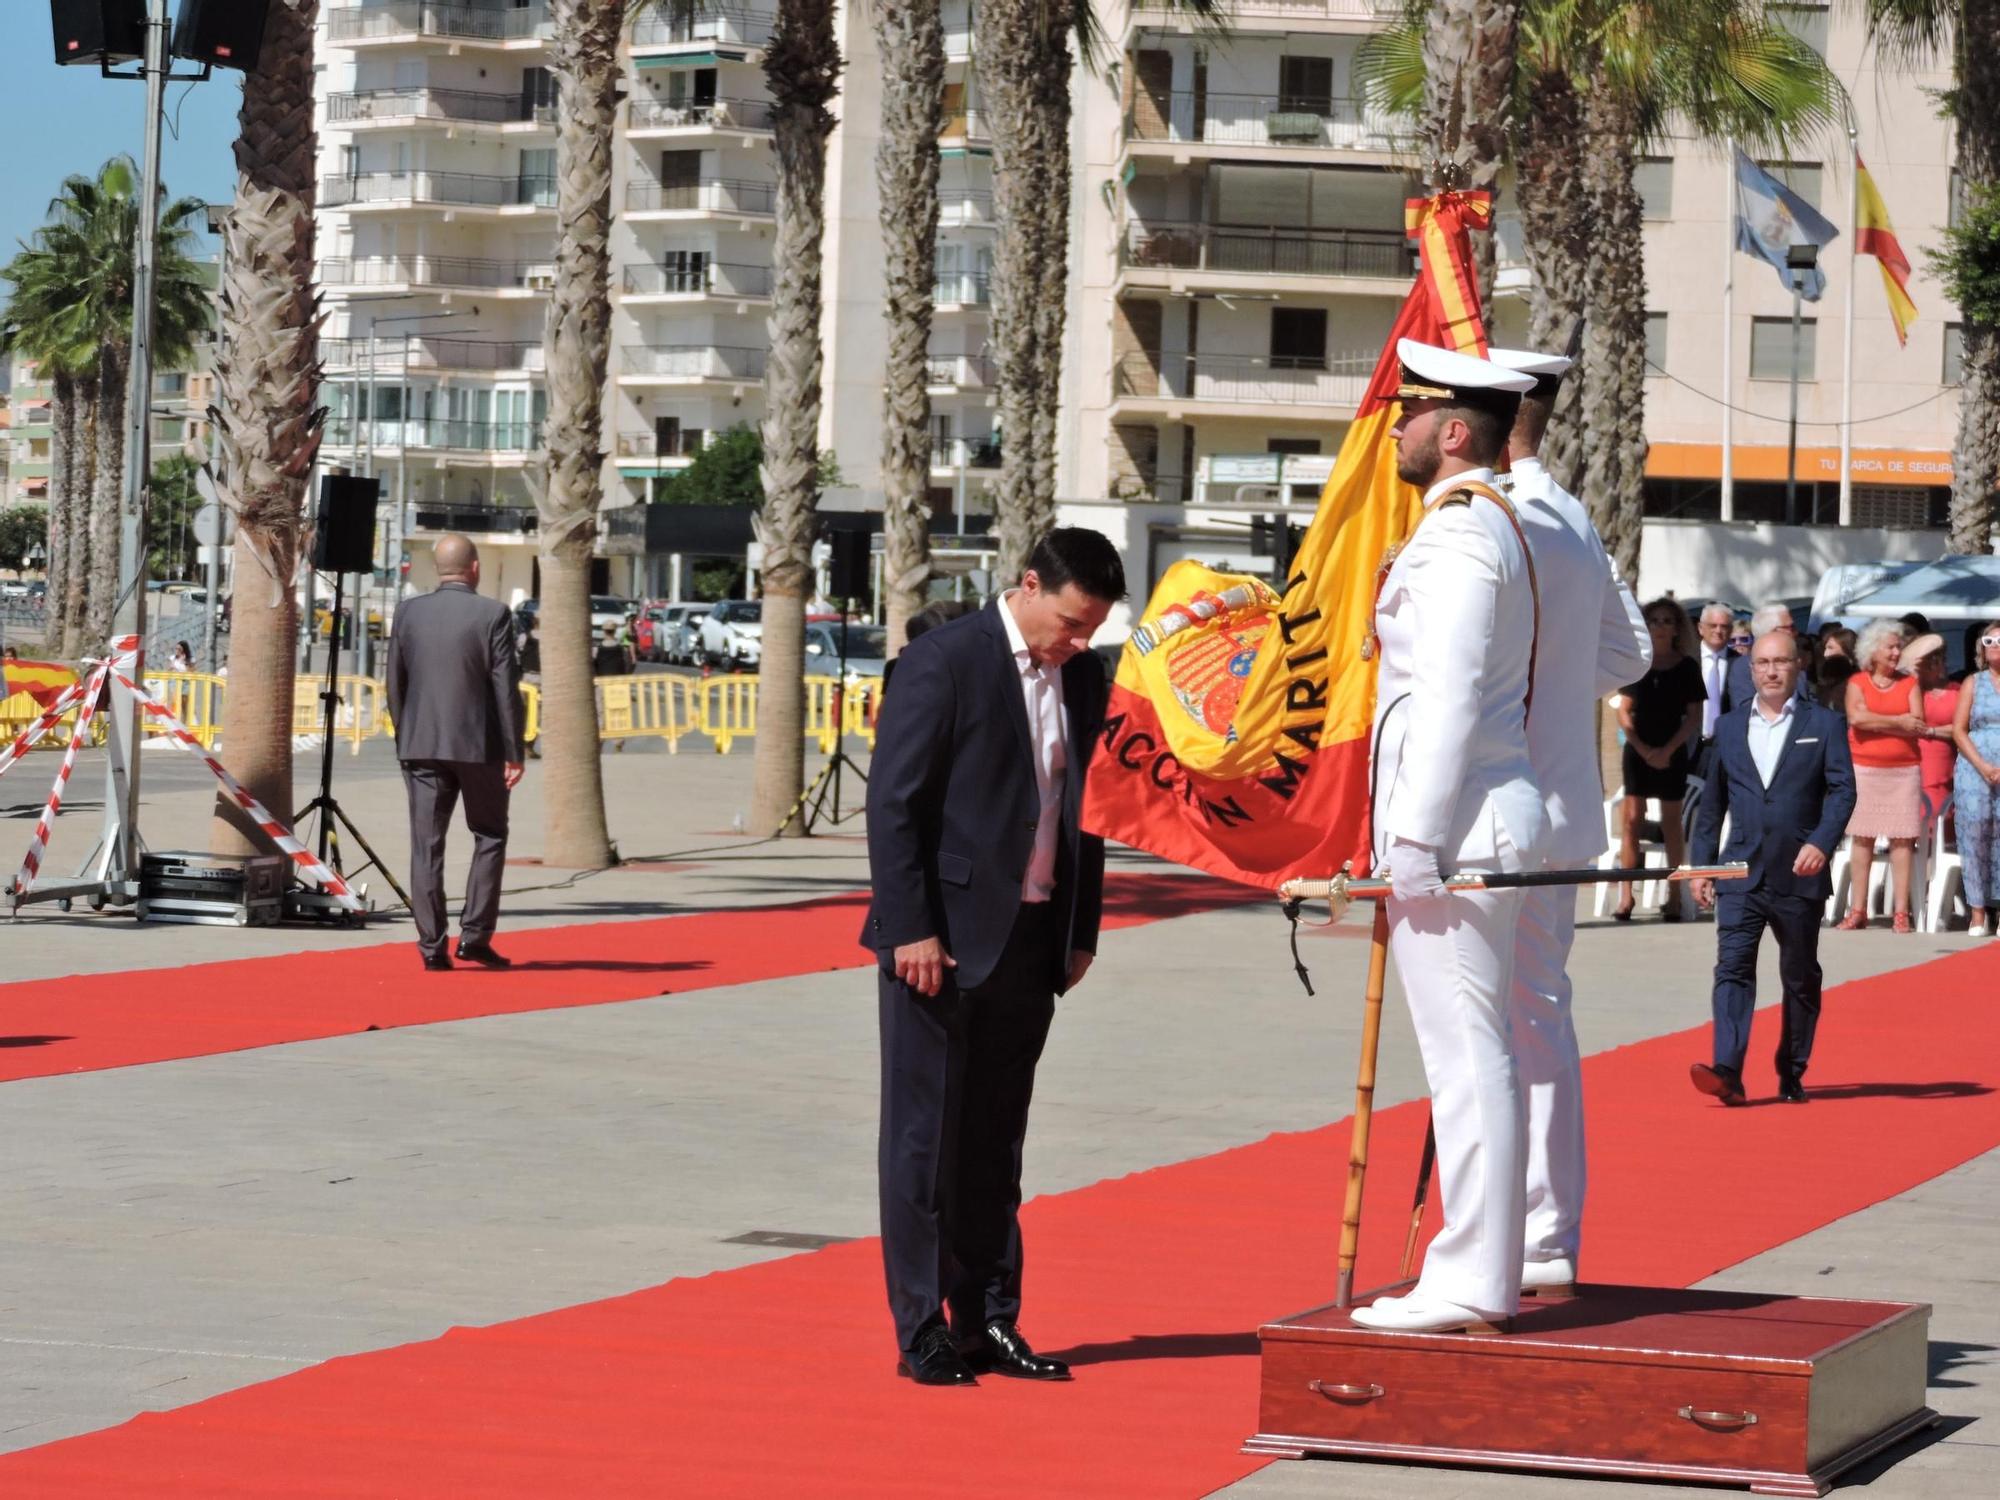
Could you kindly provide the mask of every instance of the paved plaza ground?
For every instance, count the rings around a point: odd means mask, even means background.
[[[760,1232],[850,1238],[875,1233],[875,984],[857,947],[853,969],[633,1001],[420,1026],[0,1085],[0,1134],[11,1156],[0,1226],[0,1451],[25,1448],[195,1401],[342,1354],[387,1347],[793,1253],[742,1241]],[[1308,1000],[1292,976],[1276,905],[1262,902],[1109,933],[1087,984],[1062,1002],[1038,1087],[1027,1165],[1030,1194],[1058,1192],[1340,1119],[1350,1113],[1367,929],[1356,920],[1303,944],[1320,995]],[[2000,1151],[1726,1271],[1709,1286],[1933,1302],[1931,1400],[1947,1424],[1850,1480],[1883,1497],[2000,1495],[2000,1235]],[[581,877],[539,867],[541,780],[532,764],[520,795],[500,947],[510,930],[779,903],[861,889],[867,878],[858,818],[809,841],[759,842],[745,831],[751,762],[747,743],[730,756],[638,746],[603,759],[616,842],[634,867]],[[174,927],[30,908],[5,931],[8,978],[33,981],[409,939],[408,920],[393,918],[367,931]],[[1575,954],[1578,1028],[1587,1054],[1705,1023],[1714,928],[1585,920]],[[1248,1497],[1638,1494],[1625,1485],[1391,1466],[1279,1462],[1230,1488]],[[337,795],[400,872],[407,850],[401,787],[386,745],[337,756]],[[145,753],[145,835],[154,847],[201,847],[210,803],[198,766],[168,751]],[[1829,985],[1964,949],[1970,938],[1827,933]],[[1420,1097],[1423,1083],[1406,1017],[1393,995],[1381,1048],[1380,1104]],[[0,787],[0,823],[24,849],[55,761],[34,756]],[[84,855],[100,817],[96,771],[84,766],[48,865],[60,873]],[[1166,868],[1121,852],[1116,869]],[[450,880],[463,877],[462,831]]]

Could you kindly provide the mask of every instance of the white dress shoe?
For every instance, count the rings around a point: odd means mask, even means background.
[[[1535,1297],[1544,1300],[1563,1300],[1575,1296],[1575,1260],[1565,1257],[1542,1261],[1533,1261],[1524,1263],[1521,1288],[1523,1297]]]
[[[1356,1325],[1382,1331],[1407,1332],[1460,1332],[1472,1334],[1493,1334],[1506,1331],[1506,1319],[1495,1319],[1458,1305],[1417,1293],[1403,1298],[1382,1298],[1370,1305],[1353,1309],[1349,1316]]]

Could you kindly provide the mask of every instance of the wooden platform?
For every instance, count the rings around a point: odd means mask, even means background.
[[[1586,1284],[1575,1301],[1526,1305],[1507,1336],[1384,1333],[1355,1327],[1345,1313],[1328,1306],[1263,1326],[1259,1432],[1245,1443],[1246,1452],[1293,1458],[1312,1455],[1580,1472],[1594,1475],[1741,1485],[1764,1495],[1819,1496],[1842,1471],[1940,1419],[1926,1405],[1928,1305]]]

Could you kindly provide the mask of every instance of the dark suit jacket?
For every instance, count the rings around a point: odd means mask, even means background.
[[[1792,862],[1807,842],[1832,856],[1855,806],[1855,785],[1845,719],[1810,702],[1794,704],[1790,732],[1767,789],[1749,751],[1748,726],[1754,703],[1734,708],[1718,722],[1711,762],[1697,811],[1691,856],[1694,864],[1716,863],[1724,816],[1730,819],[1730,833],[1720,858],[1749,863],[1748,880],[1722,884],[1722,893],[1768,888],[1774,892],[1824,900],[1832,894],[1830,867],[1811,877],[1793,874]]]
[[[985,609],[924,633],[899,655],[893,691],[885,694],[868,781],[867,827],[873,897],[861,940],[888,967],[895,947],[936,936],[956,963],[956,983],[967,988],[986,979],[1003,950],[1018,912],[1040,808],[1022,687],[996,601]],[[1100,919],[1104,858],[1102,839],[1081,832],[1080,810],[1087,763],[1100,733],[1108,691],[1100,662],[1086,651],[1064,664],[1061,686],[1070,729],[1053,904],[1064,919],[1067,950],[1095,951]]]
[[[432,593],[409,598],[397,609],[388,657],[387,688],[399,759],[495,763],[523,761],[523,712],[512,615],[499,601],[482,597],[465,584],[445,583]]]

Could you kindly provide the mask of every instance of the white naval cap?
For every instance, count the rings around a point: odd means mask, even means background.
[[[1563,355],[1494,347],[1489,349],[1488,358],[1495,364],[1512,371],[1558,380],[1568,374],[1574,366],[1574,359]]]
[[[1536,377],[1505,368],[1489,360],[1471,356],[1405,338],[1398,340],[1397,353],[1403,368],[1403,379],[1397,394],[1403,399],[1430,398],[1449,399],[1476,394],[1520,394],[1534,389]]]

